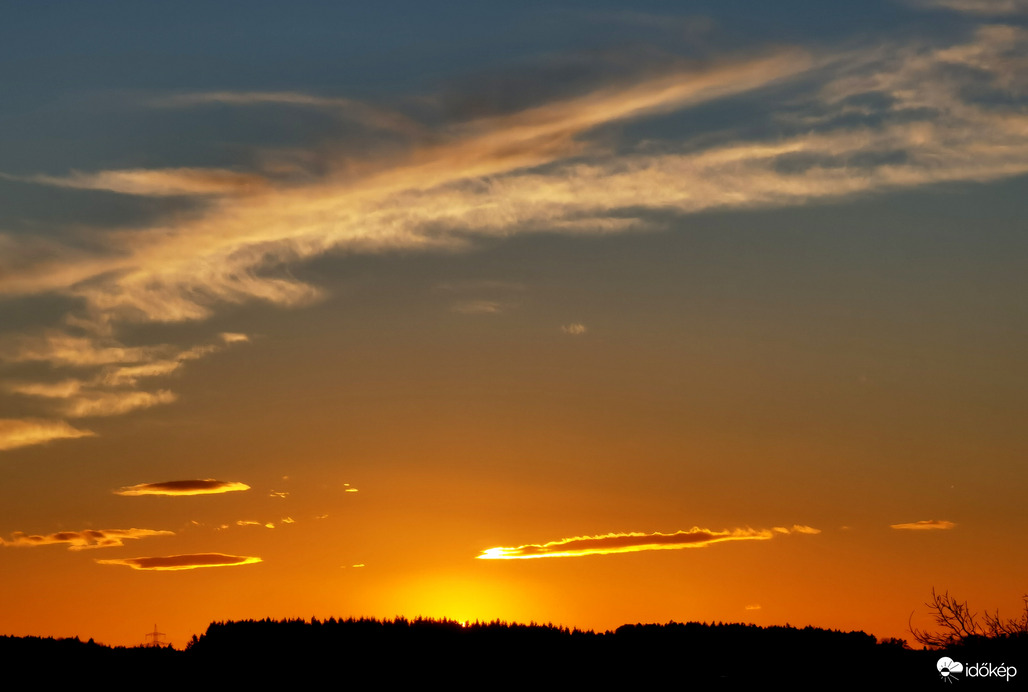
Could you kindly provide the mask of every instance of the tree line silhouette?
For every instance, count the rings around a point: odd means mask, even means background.
[[[529,686],[649,686],[673,684],[700,689],[747,687],[775,683],[790,689],[865,689],[871,680],[887,680],[907,690],[938,682],[935,666],[941,652],[926,648],[917,651],[894,639],[879,641],[865,632],[846,632],[812,627],[770,626],[730,623],[628,624],[604,633],[536,623],[481,622],[465,623],[444,619],[398,617],[384,620],[367,618],[216,621],[179,651],[169,647],[110,647],[74,639],[0,637],[0,658],[42,671],[51,679],[77,679],[82,671],[107,671],[143,686],[214,685],[315,683],[328,674],[336,687],[421,683],[438,679],[456,687]],[[954,641],[945,653],[957,660],[991,660],[1015,665],[1024,660],[1028,635],[1017,632]]]

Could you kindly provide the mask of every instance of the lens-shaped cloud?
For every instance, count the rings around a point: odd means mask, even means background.
[[[201,480],[180,480],[127,486],[114,491],[115,494],[126,496],[157,495],[169,495],[173,496],[213,494],[249,490],[250,486],[240,482],[215,480],[216,479],[203,479]]]
[[[514,547],[497,547],[484,550],[476,559],[528,559],[548,557],[567,557],[700,547],[719,542],[751,540],[769,540],[779,533],[808,533],[817,532],[809,527],[793,530],[778,528],[774,530],[760,530],[749,528],[740,528],[721,531],[715,531],[695,527],[690,530],[671,533],[613,533],[604,535],[567,538],[543,544],[531,544]]]
[[[97,564],[120,565],[125,565],[137,570],[172,571],[187,570],[206,567],[224,567],[258,563],[262,561],[260,557],[227,555],[218,553],[200,553],[193,554],[153,557],[142,557],[101,560],[96,560]]]
[[[30,535],[20,532],[13,533],[10,539],[0,539],[0,545],[18,547],[30,547],[46,545],[68,545],[70,550],[79,550],[123,546],[126,539],[137,539],[146,537],[175,535],[173,531],[130,528],[132,529],[119,529],[68,531],[57,532],[45,535]]]
[[[953,522],[945,520],[924,520],[916,522],[902,523],[890,525],[892,529],[907,530],[948,530],[953,528],[957,525]]]

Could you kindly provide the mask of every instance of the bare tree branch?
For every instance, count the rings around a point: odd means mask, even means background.
[[[949,595],[947,591],[940,594],[933,588],[930,600],[924,603],[931,611],[937,627],[935,632],[915,628],[908,619],[908,625],[913,638],[922,645],[937,648],[951,647],[973,637],[998,638],[1028,634],[1028,595],[1024,596],[1024,611],[1018,619],[1000,619],[998,608],[994,613],[985,612],[982,619],[984,623],[979,623],[977,613],[971,611],[966,601],[962,602]]]

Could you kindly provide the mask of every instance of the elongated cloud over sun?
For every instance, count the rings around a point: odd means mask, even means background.
[[[262,561],[260,557],[226,555],[218,553],[200,553],[155,557],[142,557],[115,559],[96,560],[97,564],[114,565],[124,565],[136,570],[169,571],[187,570],[208,567],[219,567],[234,566],[258,563]]]
[[[116,494],[126,496],[159,495],[174,496],[215,494],[249,490],[250,486],[240,482],[208,479],[200,480],[179,480],[128,486],[112,491]]]
[[[497,547],[484,550],[476,559],[529,559],[549,557],[568,557],[701,547],[715,543],[734,541],[768,540],[781,533],[818,533],[816,529],[804,526],[791,530],[777,527],[773,530],[761,530],[746,528],[717,531],[695,527],[689,530],[672,533],[613,533],[604,535],[567,538],[542,544],[531,544],[514,547]]]
[[[173,531],[130,528],[126,529],[86,530],[80,531],[65,531],[44,535],[30,535],[20,532],[13,533],[10,539],[0,539],[0,545],[18,547],[30,547],[46,545],[67,545],[70,550],[79,550],[110,547],[116,547],[124,545],[124,540],[158,536],[170,536],[175,535]]]

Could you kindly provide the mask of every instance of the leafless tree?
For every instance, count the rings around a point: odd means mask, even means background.
[[[977,613],[971,611],[966,601],[962,602],[945,592],[937,593],[933,587],[931,599],[924,603],[931,611],[937,626],[937,631],[924,630],[909,626],[913,638],[920,644],[935,648],[949,647],[974,637],[998,638],[1028,634],[1028,595],[1024,596],[1024,611],[1019,618],[1005,619],[1000,618],[998,608],[993,614],[985,611],[980,622]]]
[[[989,614],[987,610],[984,615],[985,627],[987,636],[993,637],[1018,636],[1028,634],[1028,595],[1024,595],[1022,598],[1023,607],[1022,612],[1018,618],[1012,618],[1004,620],[1000,618],[998,608],[993,614]]]

